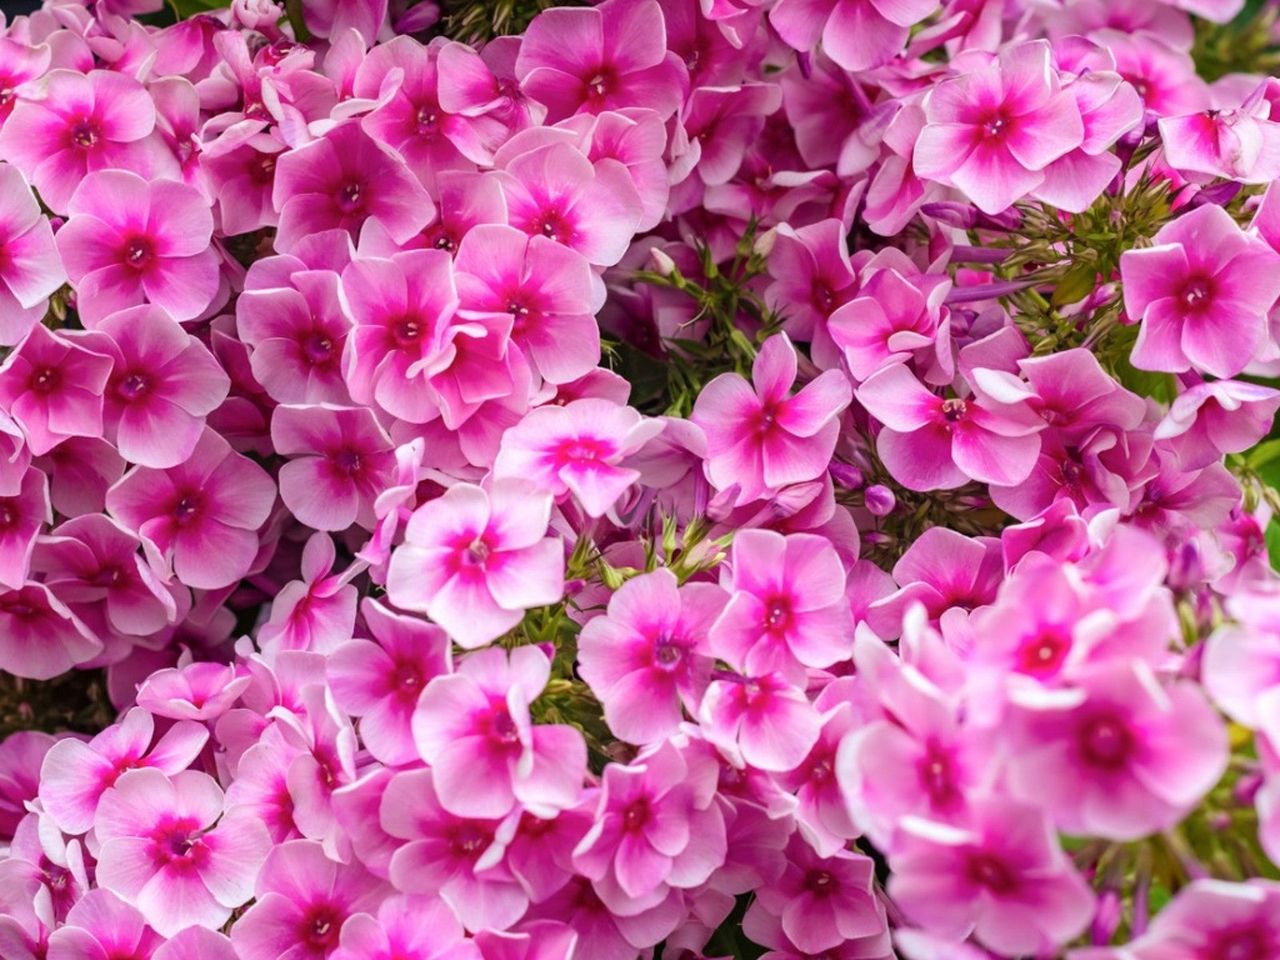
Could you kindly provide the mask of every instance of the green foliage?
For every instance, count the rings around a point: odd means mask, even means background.
[[[1195,42],[1192,52],[1198,74],[1207,81],[1212,82],[1229,74],[1244,74],[1274,75],[1280,68],[1280,47],[1275,43],[1273,29],[1277,22],[1277,11],[1264,0],[1248,0],[1239,15],[1228,24],[1216,24],[1197,19]]]
[[[454,39],[466,42],[483,42],[498,36],[521,33],[536,15],[549,7],[575,5],[577,0],[451,0],[444,0],[442,25],[444,33]]]

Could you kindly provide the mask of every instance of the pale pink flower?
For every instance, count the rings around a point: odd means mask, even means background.
[[[785,317],[785,328],[790,336],[803,341],[812,340],[826,325],[828,318],[856,294],[859,286],[858,278],[850,259],[844,223],[836,219],[829,219],[794,229],[788,224],[780,225],[768,259],[768,271],[772,281],[764,292],[766,303]]]
[[[350,638],[356,615],[357,590],[349,581],[361,568],[354,566],[344,573],[332,573],[336,558],[336,549],[332,538],[319,531],[310,537],[303,549],[299,571],[302,579],[290,581],[274,597],[269,618],[259,629],[257,638],[260,649],[271,652],[301,650],[328,653]]]
[[[767,340],[754,361],[752,383],[734,372],[720,375],[705,386],[696,400],[691,419],[705,431],[708,447],[707,476],[719,491],[737,490],[735,505],[750,503],[786,485],[814,480],[826,472],[838,435],[838,416],[850,402],[851,392],[847,378],[837,370],[827,370],[792,396],[798,369],[796,350],[784,334]]]
[[[19,346],[9,353],[0,369],[0,404],[22,427],[32,454],[40,456],[70,437],[99,437],[103,429],[103,395],[113,364],[111,357],[95,351],[92,340],[72,331],[67,335],[51,331],[40,323],[30,330]]]
[[[578,670],[602,704],[611,733],[625,741],[642,744],[658,742],[676,732],[685,711],[694,715],[710,680],[713,663],[707,646],[706,633],[724,603],[724,593],[714,585],[696,582],[678,588],[676,576],[665,568],[628,579],[609,599],[606,614],[592,618],[584,626],[578,640]]]
[[[1280,405],[1280,391],[1263,385],[1234,380],[1218,380],[1197,384],[1184,391],[1170,404],[1168,413],[1155,429],[1154,438],[1177,452],[1180,464],[1189,469],[1206,466],[1227,455],[1248,450],[1268,435]]]
[[[80,958],[121,957],[153,957],[165,939],[148,926],[143,914],[105,888],[95,888],[85,893],[70,909],[63,924],[49,937],[48,952],[49,960],[76,960]]]
[[[43,584],[29,582],[19,589],[0,591],[0,666],[14,676],[42,680],[49,679],[93,658],[103,651],[103,642]]]
[[[563,594],[563,549],[558,537],[547,536],[551,507],[551,496],[533,493],[514,481],[497,481],[487,491],[471,484],[459,484],[415,510],[405,529],[405,544],[393,552],[387,576],[388,597],[402,609],[424,611],[465,648],[482,647],[519,623],[526,609],[557,602]]]
[[[39,205],[19,170],[8,163],[0,163],[0,344],[11,345],[18,343],[45,314],[49,297],[67,278],[58,254],[49,220],[42,215]]]
[[[137,705],[160,717],[207,722],[215,720],[229,710],[253,680],[249,675],[238,670],[235,665],[204,661],[196,661],[180,667],[159,670],[151,674],[139,688],[136,699]]]
[[[550,677],[550,662],[538,647],[524,646],[507,653],[499,648],[489,648],[464,656],[453,674],[434,677],[422,693],[412,719],[413,738],[423,759],[432,767],[435,790],[443,808],[456,815],[495,819],[506,815],[518,804],[536,814],[546,816],[575,805],[581,793],[587,759],[585,741],[576,728],[561,724],[533,724],[529,705],[540,696]]]
[[[1213,879],[1196,879],[1179,891],[1168,905],[1161,909],[1147,930],[1124,948],[1124,960],[1156,960],[1184,956],[1211,956],[1215,953],[1223,957],[1263,958],[1280,951],[1280,885],[1268,880],[1252,879],[1240,884]]]
[[[17,731],[0,740],[0,838],[10,840],[20,821],[27,816],[27,802],[35,800],[38,795],[41,764],[44,757],[57,740],[53,736],[42,731]]]

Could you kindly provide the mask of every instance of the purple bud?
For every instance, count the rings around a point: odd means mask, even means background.
[[[1099,897],[1090,935],[1093,944],[1102,945],[1110,943],[1120,925],[1123,914],[1123,901],[1115,890],[1108,889],[1103,891]]]
[[[863,495],[866,508],[875,516],[884,517],[892,513],[896,505],[896,497],[892,491],[883,485],[876,484],[868,487]]]
[[[865,483],[865,477],[861,469],[851,464],[832,462],[829,466],[829,473],[836,484],[848,490],[857,490],[862,488]]]

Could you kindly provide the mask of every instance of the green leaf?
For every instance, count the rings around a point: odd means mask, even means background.
[[[1058,307],[1074,303],[1083,299],[1095,289],[1097,284],[1097,268],[1092,262],[1083,261],[1070,268],[1055,287],[1051,299],[1051,306]]]
[[[230,3],[223,0],[168,0],[178,19],[185,19],[202,13],[206,13],[227,7]]]
[[[1164,404],[1171,403],[1177,395],[1177,386],[1175,378],[1171,374],[1140,370],[1132,366],[1126,355],[1119,358],[1115,364],[1115,372],[1121,384],[1131,391],[1141,396],[1152,398]]]
[[[1270,439],[1259,444],[1250,450],[1246,456],[1246,463],[1249,468],[1258,471],[1280,458],[1280,439]]]

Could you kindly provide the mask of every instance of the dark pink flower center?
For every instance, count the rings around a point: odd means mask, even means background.
[[[263,154],[254,159],[247,169],[251,179],[260,184],[267,184],[273,181],[276,164],[276,156],[272,154]]]
[[[356,181],[352,181],[341,186],[337,194],[336,201],[339,209],[346,213],[354,213],[360,210],[364,204],[366,198],[364,185]]]
[[[808,778],[811,783],[823,784],[831,781],[833,776],[833,758],[829,753],[825,753],[811,760],[808,767]]]
[[[967,413],[967,406],[964,400],[957,398],[950,398],[943,401],[941,407],[942,413],[946,421],[950,423],[955,423],[963,419]]]
[[[661,669],[672,670],[682,663],[685,653],[683,647],[673,639],[664,634],[658,638],[654,648],[654,661]]]
[[[102,567],[91,576],[90,582],[97,586],[110,587],[119,583],[123,576],[123,572],[118,566],[108,565]]]
[[[595,438],[576,438],[562,443],[555,451],[555,458],[557,465],[562,467],[572,464],[593,464],[606,459],[612,451],[611,446]]]
[[[125,244],[124,251],[124,259],[127,265],[138,270],[143,268],[150,262],[154,255],[154,250],[150,241],[143,237],[134,237]]]
[[[840,887],[836,877],[830,871],[819,869],[812,869],[807,871],[803,881],[803,888],[813,895],[821,897],[829,897],[836,893]]]
[[[814,305],[824,312],[829,312],[834,304],[835,300],[835,296],[833,292],[826,284],[820,282],[814,284],[812,297]]]
[[[468,566],[480,567],[484,565],[491,555],[491,548],[482,536],[477,536],[462,552],[462,562]]]
[[[1280,946],[1269,932],[1254,926],[1219,932],[1217,941],[1203,956],[1205,960],[1272,960],[1277,954],[1277,950]]]
[[[1019,667],[1022,672],[1035,675],[1048,675],[1056,672],[1061,665],[1071,645],[1069,638],[1055,628],[1046,628],[1043,632],[1028,639],[1020,648]]]
[[[942,808],[949,806],[960,797],[951,756],[935,742],[930,741],[918,767],[918,776],[921,785],[935,807]]]
[[[150,389],[150,380],[146,375],[139,373],[130,373],[119,381],[116,386],[116,392],[119,398],[127,402],[136,401],[145,395]]]
[[[358,451],[351,449],[343,449],[332,455],[331,460],[333,467],[340,473],[352,478],[361,471],[362,459]]]
[[[519,734],[516,724],[504,704],[497,704],[494,709],[489,721],[489,736],[501,744],[510,745],[518,744]]]
[[[100,137],[100,131],[96,123],[87,118],[78,121],[70,127],[70,138],[73,145],[82,149],[91,149],[96,145]]]
[[[392,337],[397,345],[403,348],[418,345],[423,335],[425,326],[417,317],[404,317],[393,323],[391,327]]]
[[[401,697],[405,699],[416,700],[423,686],[423,678],[421,672],[415,663],[409,662],[398,662],[395,667],[391,682],[393,690]]]
[[[608,95],[615,82],[612,69],[602,66],[597,72],[589,77],[586,82],[586,88],[588,99],[593,100],[601,100]]]
[[[490,843],[492,836],[478,825],[470,823],[463,823],[454,830],[451,838],[450,847],[455,856],[466,859],[472,859],[478,856]]]
[[[1187,308],[1200,308],[1212,296],[1213,286],[1210,278],[1198,277],[1193,277],[1188,279],[1181,292],[1180,299]]]
[[[1125,766],[1135,747],[1130,729],[1118,718],[1107,714],[1092,718],[1081,726],[1078,734],[1080,751],[1085,760],[1094,766],[1113,770]]]
[[[776,428],[779,411],[777,404],[765,403],[760,409],[756,426],[756,431],[761,434],[766,434],[771,432]]]
[[[325,902],[313,906],[306,912],[301,923],[300,937],[310,948],[327,953],[337,945],[343,918],[335,907]]]
[[[542,215],[534,224],[533,228],[535,233],[539,233],[548,238],[567,244],[572,240],[573,232],[565,221],[562,214],[557,210],[553,209],[545,211]]]
[[[0,501],[0,530],[7,530],[15,526],[21,514],[13,500],[8,497]]]
[[[60,376],[57,370],[49,367],[43,367],[34,371],[30,381],[30,388],[39,393],[48,394],[57,390],[60,384]]]
[[[630,803],[623,811],[622,817],[624,829],[631,832],[640,831],[650,821],[652,814],[651,807],[648,798],[640,797]]]
[[[971,855],[968,860],[966,873],[971,882],[996,894],[1007,894],[1016,888],[1018,884],[1014,873],[1003,859],[987,852],[976,852]]]
[[[417,131],[421,134],[430,134],[435,132],[438,125],[438,117],[435,105],[431,104],[424,104],[417,109],[415,116],[415,124]]]
[[[158,826],[151,838],[150,855],[155,866],[186,870],[197,869],[208,860],[209,851],[196,822],[189,819],[183,819]]]
[[[304,337],[300,344],[303,357],[308,363],[314,366],[326,365],[334,359],[335,345],[332,339],[319,332],[313,332]]]
[[[201,506],[201,496],[197,493],[190,493],[182,496],[173,504],[172,515],[177,525],[184,526],[194,521],[200,512]]]
[[[789,626],[792,618],[791,606],[789,598],[784,596],[777,596],[769,599],[765,604],[763,625],[768,632],[785,632]]]

